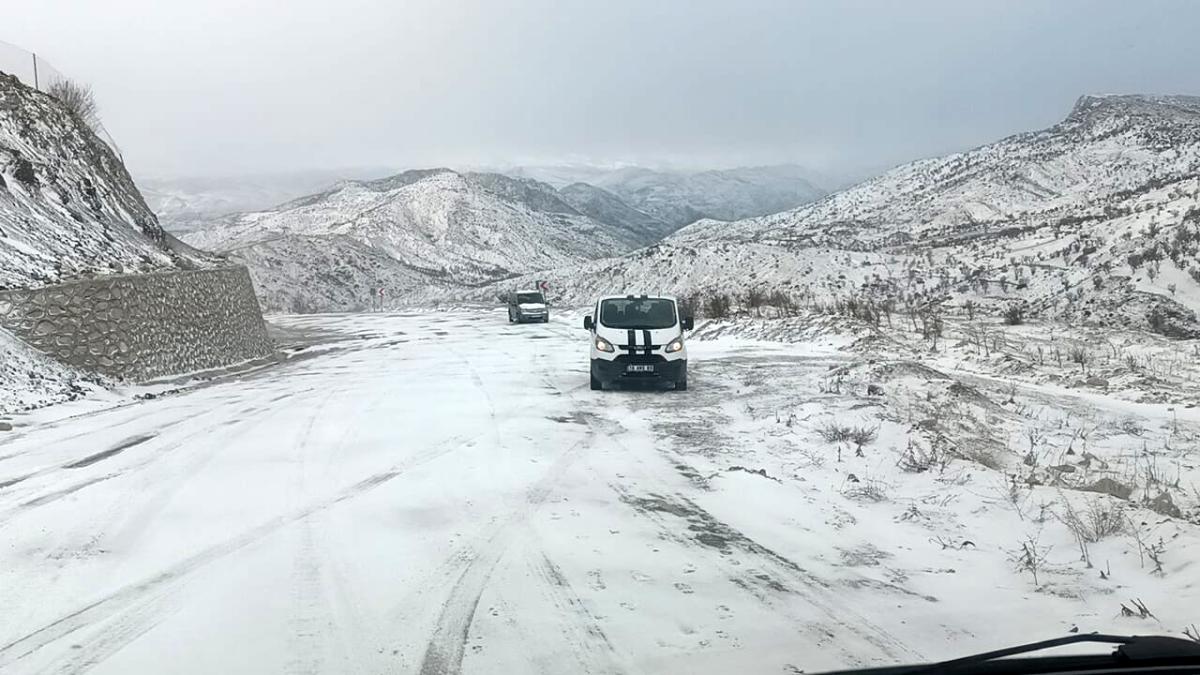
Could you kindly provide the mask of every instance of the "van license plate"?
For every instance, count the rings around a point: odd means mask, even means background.
[[[627,365],[627,372],[632,373],[650,373],[654,372],[654,365]]]

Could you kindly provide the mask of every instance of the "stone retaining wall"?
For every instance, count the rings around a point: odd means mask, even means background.
[[[116,377],[137,381],[167,375],[210,369],[271,355],[273,351],[249,275],[243,266],[212,269],[103,277],[40,288],[0,292],[0,325],[30,345],[67,364]]]

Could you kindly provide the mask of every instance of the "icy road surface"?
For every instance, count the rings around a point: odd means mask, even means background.
[[[737,402],[739,388],[772,379],[780,392],[813,391],[815,377],[847,359],[832,346],[693,342],[690,392],[591,392],[587,385],[585,333],[564,318],[547,325],[509,326],[500,312],[289,317],[290,327],[324,331],[331,341],[284,365],[160,398],[21,427],[0,442],[0,672],[256,673],[795,672],[946,657],[1042,629],[1059,635],[1082,612],[1078,601],[1050,598],[1038,604],[1040,626],[1026,625],[1023,582],[999,556],[981,557],[974,574],[953,574],[973,550],[938,552],[921,524],[900,516],[916,507],[848,500],[817,465],[779,479],[781,462],[763,463],[770,438],[737,431],[737,417],[758,402]],[[928,483],[938,500],[946,488]]]

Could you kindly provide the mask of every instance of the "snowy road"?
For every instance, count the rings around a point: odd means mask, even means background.
[[[937,469],[915,470],[902,460],[931,424],[982,450],[1000,446],[1028,422],[1069,437],[1080,424],[1106,475],[1121,477],[1127,438],[1188,447],[1200,432],[1192,411],[1066,392],[1056,385],[1024,385],[1011,411],[994,402],[1014,395],[1006,381],[970,377],[980,390],[909,362],[864,358],[835,335],[788,345],[732,338],[692,342],[689,392],[588,390],[585,333],[565,316],[547,325],[510,326],[501,311],[280,318],[300,349],[281,365],[143,400],[65,404],[24,417],[0,442],[0,671],[19,673],[283,672],[444,673],[790,672],[937,659],[1080,630],[1177,633],[1190,622],[1196,528],[1183,521],[1129,510],[1143,532],[1108,535],[1089,549],[1106,574],[1083,562],[1061,518],[1063,490],[1048,486],[1014,495],[1006,472],[947,457]],[[1012,547],[1024,537],[1038,537],[1050,553],[1038,583],[1013,563]],[[874,429],[864,448],[821,439],[831,421]],[[1139,541],[1168,541],[1163,571],[1149,569]],[[1117,611],[1133,597],[1154,608],[1154,619],[1128,619]],[[871,381],[884,381],[886,397],[864,393]]]
[[[721,439],[708,434],[719,391],[703,386],[719,372],[696,345],[693,392],[589,392],[582,332],[564,323],[511,327],[496,313],[297,318],[293,322],[354,337],[325,353],[240,379],[26,429],[0,446],[0,671],[27,672],[171,672],[720,672],[739,664],[767,671],[915,658],[917,654],[846,605],[782,550],[800,543],[763,541],[741,531],[701,498],[713,492],[704,478],[672,449],[671,439],[714,445]],[[753,500],[736,488],[714,503],[745,516]],[[746,474],[734,487],[755,490],[764,479]],[[776,513],[761,531],[769,534],[787,519]],[[816,358],[802,367],[823,370],[827,364]]]

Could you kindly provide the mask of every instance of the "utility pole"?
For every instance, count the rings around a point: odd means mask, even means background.
[[[35,90],[40,90],[38,74],[38,65],[36,53],[32,53],[33,66],[33,70],[35,83]]]

